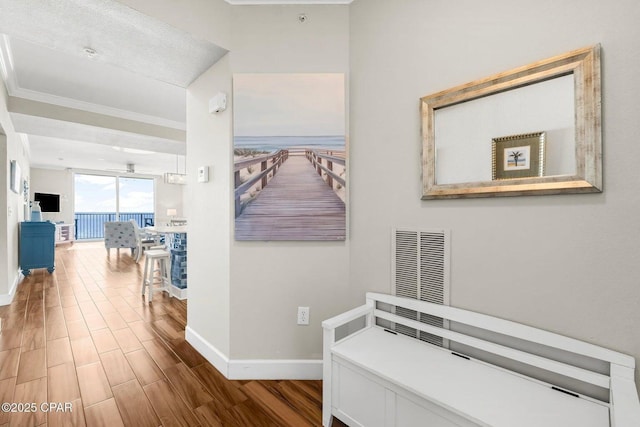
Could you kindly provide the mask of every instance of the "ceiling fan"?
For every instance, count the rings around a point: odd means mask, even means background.
[[[132,174],[136,173],[135,166],[135,164],[131,162],[127,162],[126,164],[126,168],[122,169],[115,168],[111,169],[112,168],[106,169],[108,171]]]
[[[111,168],[105,169],[107,171],[128,174],[134,174],[138,173],[147,174],[152,174],[157,173],[151,170],[144,171],[146,170],[139,171],[141,170],[136,170],[136,166],[135,164],[131,162],[127,162],[124,169],[115,168]]]

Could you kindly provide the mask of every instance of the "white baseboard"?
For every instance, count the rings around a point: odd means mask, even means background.
[[[264,359],[250,360],[231,360],[189,327],[188,325],[185,330],[186,340],[219,371],[228,379],[233,380],[317,380],[322,379],[322,360],[268,360]]]
[[[240,380],[250,380],[254,379],[269,380],[317,380],[322,379],[322,360],[230,360],[229,365],[229,379]]]
[[[196,332],[187,325],[185,329],[185,339],[208,361],[221,373],[228,379],[228,372],[229,360],[227,356],[218,350]]]
[[[12,303],[15,293],[17,289],[17,286],[23,276],[19,269],[13,284],[8,294],[0,294],[0,306],[8,305]]]
[[[187,299],[187,288],[178,288],[177,286],[171,285],[172,291],[172,295],[176,298],[183,300]]]

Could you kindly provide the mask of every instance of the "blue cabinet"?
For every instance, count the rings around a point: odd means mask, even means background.
[[[21,222],[20,226],[19,259],[20,266],[22,273],[27,277],[30,273],[30,269],[37,268],[46,268],[50,274],[55,270],[55,234],[56,228],[54,224],[50,222]]]

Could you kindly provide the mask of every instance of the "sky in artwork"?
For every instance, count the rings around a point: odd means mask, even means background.
[[[344,74],[237,74],[233,76],[234,136],[310,136],[345,135],[345,95]]]

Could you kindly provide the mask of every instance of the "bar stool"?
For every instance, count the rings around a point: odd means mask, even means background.
[[[145,250],[145,263],[142,287],[142,294],[144,298],[145,288],[149,288],[149,294],[148,301],[152,303],[153,292],[162,291],[168,291],[170,296],[173,297],[171,289],[170,272],[170,254],[168,251],[159,249]],[[154,284],[161,284],[160,288],[154,289]],[[155,273],[157,272],[160,274],[157,278]],[[156,260],[158,264],[156,269]],[[160,280],[156,283],[156,279]]]

